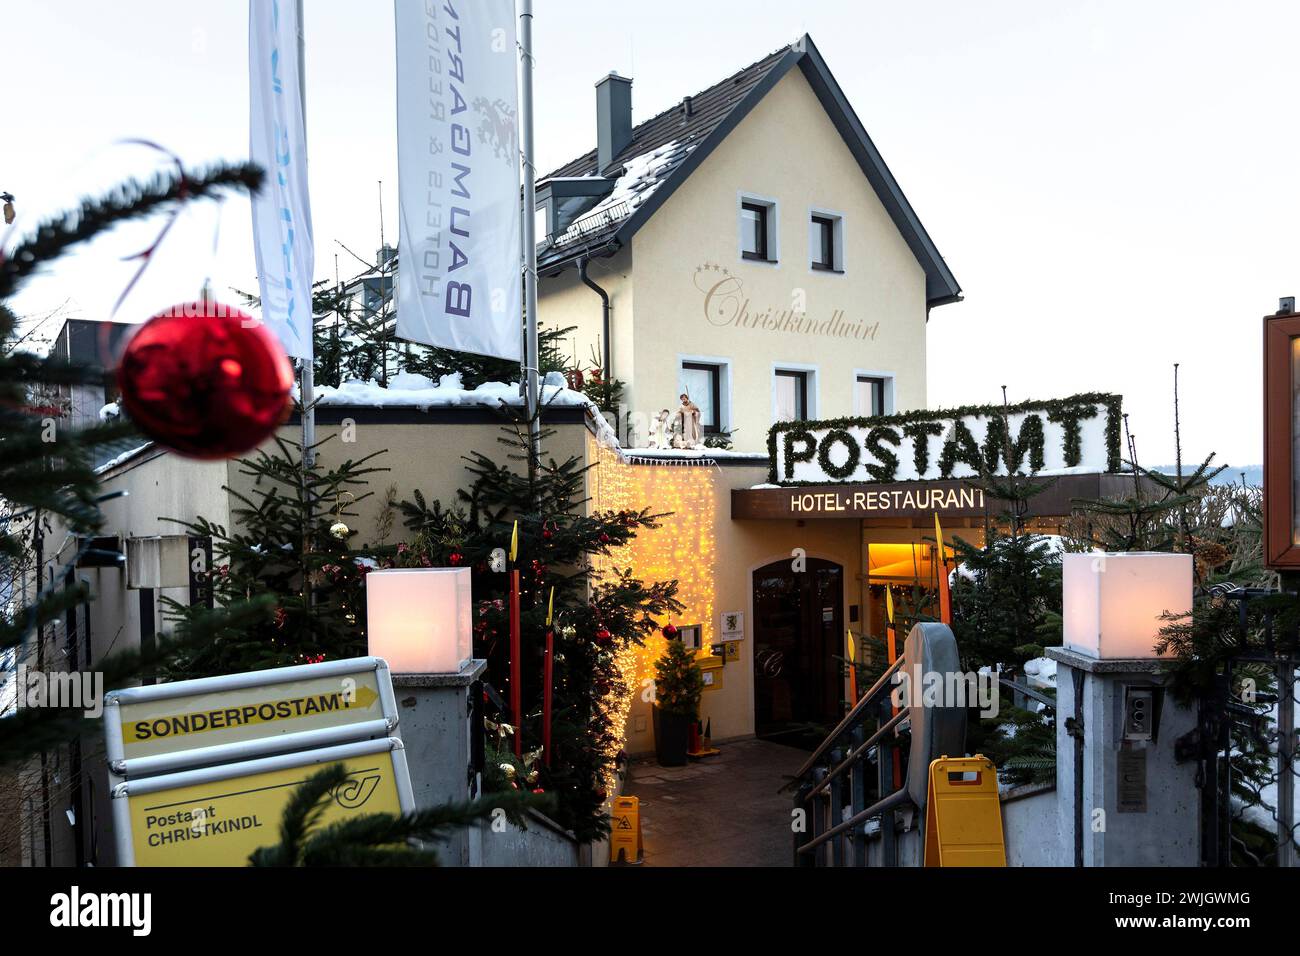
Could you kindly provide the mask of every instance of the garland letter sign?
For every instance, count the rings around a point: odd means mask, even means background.
[[[947,410],[922,410],[893,415],[812,422],[780,422],[769,432],[770,482],[785,485],[943,480],[976,477],[983,469],[993,474],[1115,472],[1120,469],[1121,398],[1115,394],[1091,393],[1053,401],[1032,401],[1014,405],[970,406]]]

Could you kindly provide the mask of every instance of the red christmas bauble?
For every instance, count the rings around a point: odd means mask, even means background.
[[[595,632],[595,640],[599,643],[603,644],[607,643],[612,639],[611,632],[607,629],[602,627]]]
[[[448,558],[448,562],[453,566],[459,566],[463,561],[463,556],[458,552],[452,552]]]
[[[291,408],[292,366],[274,336],[262,323],[238,309],[209,301],[181,304],[152,317],[130,338],[116,373],[126,413],[141,430],[157,443],[181,454],[202,459],[223,459],[246,453],[267,439],[286,417]]]
[[[676,639],[678,635],[678,629],[673,624],[669,623],[662,630],[664,637],[670,639]]]

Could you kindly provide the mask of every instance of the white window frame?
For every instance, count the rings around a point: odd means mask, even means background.
[[[844,231],[845,214],[828,208],[815,206],[809,208],[807,217],[808,239],[808,271],[813,274],[822,275],[844,275],[846,270]],[[817,250],[814,244],[812,232],[812,217],[830,219],[833,223],[833,255],[835,266],[831,269],[820,269],[813,266]]]
[[[763,266],[780,266],[779,226],[779,207],[776,199],[747,192],[740,192],[737,197],[736,218],[737,259],[742,263]],[[744,212],[743,208],[746,204],[766,206],[767,249],[768,257],[764,259],[747,258],[744,253]]]
[[[552,234],[553,225],[551,200],[547,200],[536,204],[534,218],[535,243],[540,244],[550,238],[555,238]],[[541,219],[540,224],[538,220],[539,214]],[[541,232],[537,231],[540,226]]]
[[[884,409],[881,414],[886,415],[894,414],[896,410],[895,389],[895,382],[896,378],[893,372],[869,369],[854,369],[852,399],[855,417],[870,417],[870,412],[860,408],[857,385],[860,377],[884,379],[883,396]]]
[[[793,362],[776,361],[771,364],[770,378],[771,394],[770,419],[772,424],[778,423],[777,412],[776,376],[779,371],[804,372],[807,377],[807,407],[804,421],[818,421],[820,377],[818,365]]]
[[[718,418],[720,433],[729,433],[731,429],[732,391],[732,359],[725,357],[678,353],[677,358],[676,371],[680,375],[683,363],[692,363],[714,365],[719,367],[719,401]],[[673,403],[669,409],[676,408],[680,403],[680,394],[675,394]],[[680,387],[676,379],[674,388]]]

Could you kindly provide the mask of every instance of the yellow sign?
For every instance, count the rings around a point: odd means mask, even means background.
[[[740,659],[740,641],[728,641],[724,643],[725,652],[724,657],[727,662],[738,662]]]
[[[253,850],[278,843],[282,811],[295,792],[295,788],[324,764],[309,762],[304,765],[240,776],[240,765],[230,766],[231,776],[222,780],[126,795],[129,819],[136,866],[244,866]],[[319,823],[326,826],[351,816],[401,812],[393,752],[383,751],[340,761],[349,772],[349,778],[335,790]]]
[[[1006,867],[1006,857],[996,770],[993,762],[979,754],[968,758],[938,758],[930,766],[926,815],[924,865],[928,867]]]
[[[639,815],[639,799],[635,797],[615,797],[611,812],[610,863],[642,863],[644,850]]]
[[[324,729],[384,718],[376,672],[371,669],[315,678],[175,697],[123,703],[119,709],[123,756],[128,759],[298,732]]]

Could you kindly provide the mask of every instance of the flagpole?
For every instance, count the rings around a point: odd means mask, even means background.
[[[524,365],[526,410],[529,418],[529,469],[530,475],[540,459],[540,427],[538,367],[539,357],[537,314],[537,261],[535,227],[535,184],[533,103],[532,0],[518,0],[520,28],[521,78],[520,122],[523,175],[523,219],[522,223],[525,307],[525,334]]]
[[[300,397],[302,408],[302,464],[304,469],[314,466],[315,422],[314,395],[314,315],[312,311],[312,288],[307,290],[307,306],[309,313],[309,356],[301,359],[300,380]],[[303,0],[296,0],[298,72],[298,85],[305,140],[306,109],[305,100],[305,47],[303,17]],[[310,497],[308,503],[310,521]]]

